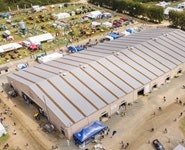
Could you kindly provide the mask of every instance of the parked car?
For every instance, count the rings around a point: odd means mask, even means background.
[[[29,50],[34,51],[38,49],[38,46],[34,44],[31,44],[28,48]]]
[[[156,150],[165,150],[165,149],[161,143],[160,143],[158,139],[155,139],[155,141],[154,139],[152,143]]]
[[[121,17],[120,20],[123,21],[127,21],[129,20],[123,17]]]

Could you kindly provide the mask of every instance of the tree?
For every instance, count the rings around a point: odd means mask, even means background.
[[[147,11],[147,17],[153,22],[161,23],[162,20],[163,22],[164,18],[164,9],[162,7],[156,6],[152,6],[154,7],[149,7]]]

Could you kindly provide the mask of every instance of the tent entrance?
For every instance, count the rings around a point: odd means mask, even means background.
[[[65,133],[64,128],[61,127],[61,131],[60,129],[62,135],[65,136]]]
[[[152,87],[153,90],[157,88],[158,85],[156,84],[155,83]]]
[[[123,102],[119,105],[119,109],[125,108],[126,110],[127,102],[123,101],[125,102]]]
[[[180,70],[176,73],[181,74],[182,72],[182,70]]]
[[[181,69],[176,73],[175,78],[179,77],[182,73],[182,70]]]
[[[24,100],[25,100],[27,104],[31,104],[30,103],[32,104],[33,103],[32,99],[23,92],[22,91],[22,96]]]
[[[170,81],[170,77],[167,77],[165,80],[165,82],[169,82]]]
[[[144,94],[144,88],[142,88],[142,89],[138,91],[138,96],[143,96]]]
[[[100,116],[99,120],[105,122],[103,121],[107,121],[108,117],[108,113],[107,112],[103,112],[101,115],[101,118]]]

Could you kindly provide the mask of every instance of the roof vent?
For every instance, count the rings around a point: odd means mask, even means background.
[[[133,47],[128,47],[128,50],[133,50]]]
[[[81,67],[85,69],[85,68],[88,66],[84,65]]]
[[[111,52],[114,54],[117,52],[115,51]]]
[[[66,76],[68,74],[66,73],[62,73],[62,76]]]
[[[155,38],[152,39],[155,41],[157,41],[157,39]]]
[[[117,52],[116,52],[115,56],[116,54],[117,56],[121,53]]]

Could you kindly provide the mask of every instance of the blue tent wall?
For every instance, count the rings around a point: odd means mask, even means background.
[[[77,49],[73,46],[68,46],[68,50],[72,53],[77,52]]]
[[[88,139],[96,135],[100,132],[104,130],[106,127],[106,126],[101,123],[97,121],[92,124],[84,128],[79,132],[74,133],[73,136],[74,139],[76,144],[81,144]]]
[[[111,34],[107,34],[115,39],[119,38],[119,36],[118,35],[114,33],[109,33]]]

